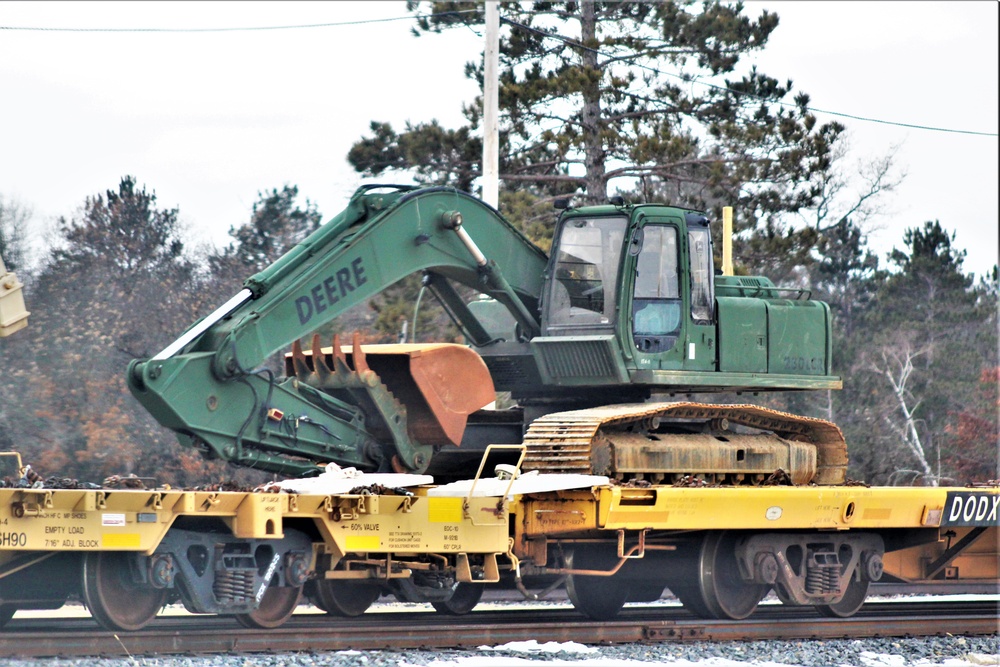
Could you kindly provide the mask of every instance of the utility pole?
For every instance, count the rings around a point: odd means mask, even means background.
[[[494,208],[498,208],[499,174],[498,92],[499,38],[499,9],[497,0],[488,0],[485,4],[485,17],[486,21],[484,59],[483,109],[483,140],[482,197],[483,201]]]

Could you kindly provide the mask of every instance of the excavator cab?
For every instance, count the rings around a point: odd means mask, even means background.
[[[587,400],[613,386],[629,400],[645,400],[653,393],[676,393],[840,388],[840,380],[831,374],[830,312],[825,303],[810,299],[808,291],[775,287],[768,278],[716,275],[709,221],[703,213],[664,205],[615,205],[565,209],[557,222],[540,301],[540,335],[513,346],[497,342],[477,347],[501,389],[523,399],[561,393]],[[515,330],[512,317],[497,325],[503,314],[489,313],[493,331]],[[489,304],[476,303],[476,314],[490,312]],[[514,341],[516,332],[497,336]]]
[[[714,370],[714,292],[711,241],[706,217],[692,213],[669,215],[630,214],[629,209],[616,209],[604,215],[565,216],[560,225],[551,264],[546,306],[543,312],[543,331],[546,336],[616,335],[627,358],[631,355],[637,368]],[[692,346],[684,346],[687,340],[698,341]]]
[[[835,425],[750,406],[693,402],[692,394],[841,388],[841,379],[830,374],[831,346],[829,308],[803,290],[778,288],[766,278],[715,274],[709,221],[702,213],[663,205],[616,204],[564,210],[557,223],[541,289],[539,335],[515,343],[497,342],[477,347],[500,391],[509,391],[527,415],[525,467],[530,470],[611,475],[623,479],[636,475],[671,481],[692,473],[733,483],[757,483],[781,468],[794,483],[841,484],[846,470],[846,445]],[[523,441],[518,433],[510,441]],[[668,396],[650,401],[655,394]]]

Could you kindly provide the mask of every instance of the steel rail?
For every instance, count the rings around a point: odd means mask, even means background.
[[[736,622],[699,620],[680,608],[664,607],[627,608],[619,620],[600,623],[587,620],[565,608],[537,607],[529,610],[475,612],[459,619],[428,613],[369,613],[355,619],[337,619],[317,614],[299,614],[281,628],[265,632],[240,628],[233,620],[219,617],[161,617],[143,631],[117,634],[97,629],[91,619],[14,619],[0,633],[0,654],[7,657],[104,656],[240,653],[244,654],[309,651],[471,648],[528,640],[584,643],[593,645],[652,642],[790,640],[907,636],[978,635],[998,634],[998,601],[981,601],[958,603],[868,603],[855,617],[847,619],[824,619],[811,611],[778,606],[761,607],[750,620]]]

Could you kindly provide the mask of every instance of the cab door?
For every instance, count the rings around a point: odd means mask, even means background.
[[[680,369],[683,359],[682,349],[685,332],[683,286],[681,273],[681,227],[678,220],[669,218],[642,217],[633,229],[629,242],[626,275],[630,276],[623,287],[627,293],[629,308],[623,308],[624,340],[631,342],[636,367],[641,370]]]
[[[633,227],[628,246],[623,294],[629,307],[624,309],[620,323],[624,333],[623,340],[632,342],[631,354],[639,370],[715,370],[715,338],[713,281],[711,242],[707,226],[691,225],[675,216],[651,217],[642,216]]]

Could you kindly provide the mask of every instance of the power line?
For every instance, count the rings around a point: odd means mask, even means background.
[[[250,32],[339,27],[392,22],[417,18],[428,18],[433,15],[411,15],[396,17],[352,21],[274,26],[227,27],[215,28],[61,28],[22,26],[0,26],[0,30],[15,31],[87,33],[91,32],[114,33],[197,33]],[[947,128],[880,119],[806,106],[806,111],[861,121],[913,129],[977,136],[998,137],[995,133]],[[799,105],[773,100],[749,93],[663,71],[651,66],[636,62],[635,66],[661,75],[743,97],[747,97],[789,108],[795,108]],[[538,34],[544,38],[551,39],[606,57],[611,55],[562,36],[545,32],[510,19],[500,18],[503,23]],[[438,13],[432,16],[456,15],[478,13],[476,9]]]
[[[208,28],[76,28],[25,26],[0,26],[0,30],[13,31],[48,32],[65,32],[86,33],[90,32],[113,33],[206,33],[271,31],[320,28],[354,26],[358,25],[382,23],[419,18],[429,18],[431,15],[410,15],[404,16],[376,19],[310,24],[300,24],[273,26],[226,27]],[[476,10],[459,10],[450,12],[444,12],[437,15],[458,15],[478,12]]]
[[[809,111],[857,120],[861,121],[907,128],[950,133],[990,137],[998,137],[998,133],[994,133],[966,130],[947,128],[906,123],[895,121],[891,121],[855,115],[844,112],[825,110],[813,107],[805,107]]]

